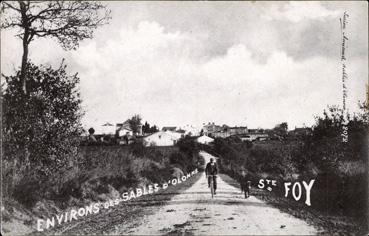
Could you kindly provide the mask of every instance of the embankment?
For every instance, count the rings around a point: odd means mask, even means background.
[[[6,194],[3,199],[2,217],[3,221],[2,232],[6,234],[23,234],[33,232],[36,228],[36,222],[38,218],[46,218],[66,212],[72,208],[84,207],[94,202],[103,202],[111,199],[115,199],[123,193],[138,188],[154,183],[161,183],[170,179],[184,175],[198,167],[199,159],[197,150],[187,143],[184,147],[180,145],[169,147],[144,147],[140,144],[135,144],[128,146],[85,146],[79,148],[78,155],[70,161],[70,167],[64,171],[56,172],[47,180],[36,182],[27,181],[27,170],[16,172],[13,168],[21,168],[8,160],[3,163],[3,185],[6,189]]]

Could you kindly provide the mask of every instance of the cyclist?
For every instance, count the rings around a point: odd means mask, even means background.
[[[205,170],[206,177],[208,181],[208,186],[210,189],[210,185],[211,179],[209,178],[213,178],[214,190],[214,194],[216,194],[217,183],[216,180],[216,176],[218,172],[218,168],[216,163],[215,163],[213,158],[210,158],[210,162],[208,163],[207,164]]]

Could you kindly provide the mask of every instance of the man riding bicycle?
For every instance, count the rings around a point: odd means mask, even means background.
[[[205,170],[206,177],[208,181],[208,186],[210,189],[211,177],[213,180],[214,190],[214,194],[216,194],[216,190],[217,186],[216,177],[217,177],[218,169],[216,163],[215,163],[213,158],[210,158],[210,162],[208,163],[207,164]]]

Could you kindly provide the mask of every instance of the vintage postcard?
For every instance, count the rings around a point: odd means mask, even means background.
[[[368,235],[368,147],[369,109],[368,72],[368,1],[1,1],[1,235]]]

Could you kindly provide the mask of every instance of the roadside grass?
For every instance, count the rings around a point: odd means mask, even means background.
[[[329,214],[326,212],[317,211],[316,209],[311,208],[303,203],[294,201],[294,200],[277,195],[277,193],[252,187],[250,190],[250,195],[254,196],[277,208],[283,212],[287,213],[301,219],[305,220],[308,224],[312,225],[318,229],[320,235],[367,235],[366,228],[367,221],[359,222],[356,218],[352,217]],[[224,174],[220,174],[221,178],[227,183],[237,188],[241,188],[240,187],[239,183],[234,179],[229,176]]]
[[[35,232],[30,235],[39,235],[62,234],[69,235],[92,234],[96,235],[107,234],[116,234],[124,227],[129,226],[128,231],[123,234],[129,234],[131,230],[140,224],[140,218],[146,215],[154,214],[153,206],[163,206],[176,195],[181,193],[193,185],[201,176],[201,171],[186,181],[176,185],[171,185],[166,189],[162,189],[156,193],[149,195],[145,195],[123,203],[123,202],[116,206],[106,209],[102,209],[102,211],[95,215],[90,215],[85,217],[81,220],[63,224],[45,232],[46,233]]]
[[[199,156],[194,152],[184,152],[178,149],[182,146],[162,147],[145,147],[139,144],[127,146],[81,146],[78,153],[71,161],[71,168],[66,171],[62,171],[53,174],[53,178],[59,181],[39,181],[35,183],[44,187],[44,191],[40,191],[28,182],[25,173],[12,171],[13,166],[7,162],[3,166],[8,174],[5,178],[7,193],[3,198],[3,206],[2,215],[5,222],[2,228],[3,232],[14,234],[21,232],[25,234],[32,233],[37,235],[42,233],[35,232],[38,218],[46,219],[58,215],[76,208],[87,206],[94,202],[104,202],[110,199],[116,199],[116,196],[128,191],[133,188],[146,186],[153,183],[162,183],[170,179],[184,175],[197,167]],[[85,224],[78,220],[67,225],[61,230],[68,232],[68,228],[76,228],[75,224]],[[173,156],[182,156],[181,162],[173,161]],[[167,197],[171,196],[168,191],[172,191],[170,186],[165,192]],[[104,221],[96,216],[95,221],[100,222]],[[141,196],[138,200],[143,201],[146,196]],[[129,214],[135,214],[135,210],[129,210]],[[186,146],[191,151],[191,144]],[[97,228],[103,233],[104,229]],[[133,218],[127,215],[127,219]],[[122,209],[123,213],[128,210]],[[89,234],[95,232],[90,230]],[[108,208],[107,212],[112,211]],[[24,209],[26,213],[22,214]]]

